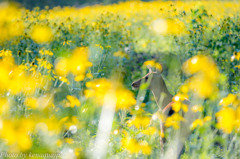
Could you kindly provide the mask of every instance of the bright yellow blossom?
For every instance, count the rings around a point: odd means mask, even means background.
[[[156,127],[148,127],[148,128],[142,131],[141,133],[145,134],[146,135],[152,135],[156,133],[157,131]]]
[[[52,41],[53,39],[53,33],[50,27],[46,26],[37,25],[33,27],[31,32],[30,35],[33,40],[37,43],[47,43]]]
[[[8,50],[1,50],[0,53],[0,57],[3,56],[12,56],[12,51]]]
[[[227,133],[231,133],[234,127],[236,116],[234,109],[226,107],[222,109],[217,113],[216,112],[217,121],[218,119],[217,127],[222,130],[223,130],[223,132]]]
[[[202,112],[203,110],[203,106],[195,105],[193,106],[192,106],[191,110],[194,112]]]
[[[5,98],[0,98],[0,115],[3,114],[8,113],[9,109],[10,109],[10,105],[9,101]]]
[[[76,106],[79,107],[80,105],[80,101],[74,96],[72,96],[68,95],[67,98],[69,102],[67,104],[68,107],[72,107]]]
[[[175,112],[179,112],[181,108],[184,112],[186,112],[188,111],[188,106],[187,105],[180,102],[174,102],[172,105],[172,107]]]
[[[25,151],[29,150],[32,146],[32,142],[29,133],[34,130],[33,129],[34,125],[32,121],[28,119],[19,119],[18,121],[16,120],[3,120],[2,122],[2,126],[0,129],[0,137],[4,140],[5,144],[9,145],[14,151],[18,152]]]
[[[174,113],[174,114],[166,119],[165,126],[167,127],[171,127],[172,125],[174,129],[179,129],[180,123],[182,121],[184,121],[184,118],[177,113]]]
[[[137,153],[140,151],[140,147],[138,143],[135,139],[127,137],[128,138],[124,138],[121,140],[122,146],[122,147],[126,149],[130,154]]]
[[[152,26],[150,28],[156,33],[162,35],[177,35],[184,34],[185,32],[185,27],[184,23],[176,19],[175,20],[173,19],[158,19],[152,22]]]
[[[147,142],[145,141],[138,142],[138,141],[132,138],[128,137],[125,137],[127,138],[123,138],[121,141],[122,145],[122,147],[125,149],[131,154],[136,154],[140,152],[142,152],[142,154],[146,155],[150,155],[151,153],[151,148]]]
[[[75,81],[82,81],[85,77],[85,73],[87,69],[87,68],[92,66],[92,63],[88,61],[89,51],[87,47],[79,47],[74,50],[73,51],[73,55],[68,58],[61,58],[56,60],[55,68],[56,72],[57,75],[61,76],[65,76],[71,73],[74,75],[75,75]]]
[[[131,119],[127,121],[129,127],[135,126],[137,129],[143,128],[147,128],[150,124],[151,119],[148,117],[136,116]]]
[[[233,94],[228,94],[228,96],[224,98],[220,101],[219,105],[226,106],[231,105],[229,104],[234,104],[234,105],[238,103],[236,103],[237,99],[237,96]]]
[[[86,83],[86,86],[88,89],[84,91],[84,93],[87,98],[91,98],[93,97],[97,100],[95,100],[99,105],[103,105],[106,94],[111,90],[115,91],[114,92],[114,94],[117,98],[116,105],[116,109],[127,109],[132,106],[136,103],[136,101],[132,92],[123,87],[120,83],[116,83],[111,81],[104,78],[100,79],[99,79],[92,81],[90,81]]]
[[[153,60],[148,60],[150,61],[145,61],[143,65],[144,66],[156,68],[157,70],[162,71],[163,67],[162,69],[162,65]]]
[[[53,52],[49,50],[41,50],[38,52],[42,55],[46,55],[53,56]]]
[[[231,57],[231,61],[233,61],[235,59],[239,61],[240,59],[240,52],[235,52],[233,56]]]

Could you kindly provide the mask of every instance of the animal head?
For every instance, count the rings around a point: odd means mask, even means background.
[[[163,83],[163,79],[161,73],[163,72],[159,70],[153,71],[152,70],[149,66],[148,69],[149,67],[149,73],[144,76],[136,81],[132,83],[132,88],[134,89],[138,89],[142,83],[147,83],[149,84],[148,89],[151,90],[159,86],[159,84]]]

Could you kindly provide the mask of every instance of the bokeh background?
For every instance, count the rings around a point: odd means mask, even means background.
[[[182,158],[240,158],[240,97],[239,93],[240,85],[240,6],[239,1],[110,1],[55,1],[25,0],[18,3],[11,1],[5,1],[0,4],[0,153],[1,157],[11,158],[11,154],[25,154],[27,158],[52,158],[56,156],[66,159],[87,158],[178,158],[180,154]],[[170,116],[163,114],[161,101],[156,102],[153,94],[150,88],[163,88],[158,86],[164,86],[167,103],[172,103],[172,109],[176,112]],[[144,79],[141,86],[137,89],[132,89],[132,82],[144,76],[149,72],[150,67],[155,74],[148,79]],[[151,78],[161,79],[161,83],[152,82]],[[165,126],[164,132],[160,124]],[[163,146],[163,137],[166,142]],[[158,93],[157,98],[162,94]]]

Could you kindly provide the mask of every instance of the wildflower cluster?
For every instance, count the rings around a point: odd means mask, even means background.
[[[82,7],[60,7],[30,10],[6,3],[0,3],[0,144],[0,150],[9,153],[48,153],[59,152],[62,158],[72,159],[77,158],[88,158],[93,154],[100,158],[94,145],[99,141],[100,147],[105,145],[102,158],[159,158],[163,155],[160,149],[160,140],[165,136],[167,148],[169,139],[173,139],[175,131],[169,129],[161,130],[159,121],[163,121],[165,126],[181,130],[181,124],[189,121],[184,115],[192,111],[201,117],[192,123],[191,128],[194,132],[190,138],[192,142],[186,142],[186,157],[195,158],[210,156],[214,158],[219,157],[220,153],[216,148],[210,146],[215,139],[222,140],[221,153],[227,154],[222,158],[229,158],[228,154],[236,154],[235,158],[239,158],[239,135],[230,133],[235,132],[239,133],[240,126],[239,117],[240,112],[239,99],[239,38],[239,3],[233,2],[204,1],[200,2],[158,1],[147,2],[137,1],[129,1],[112,5],[98,5]],[[142,72],[141,66],[154,68],[162,74],[170,93],[174,94],[172,108],[176,113],[169,117],[164,117],[152,98],[151,92],[145,91],[150,85],[142,85],[138,91],[131,91],[131,84],[134,79],[139,77]],[[210,117],[217,116],[217,128],[228,134],[222,136],[212,132],[215,122]],[[215,100],[227,92],[231,93],[227,97],[222,99],[218,108]],[[183,65],[183,71],[188,79],[181,72],[181,61],[186,61]],[[178,94],[174,92],[179,88]],[[233,139],[228,141],[234,135]]]
[[[230,133],[234,130],[236,131],[234,132],[239,132],[240,128],[240,100],[238,96],[234,94],[228,94],[228,96],[222,99],[219,104],[222,107],[220,111],[216,113],[217,121],[218,119],[217,127],[226,133]]]
[[[85,96],[88,98],[95,98],[96,103],[101,106],[104,104],[106,94],[107,94],[110,92],[117,97],[116,104],[116,109],[128,109],[135,104],[136,104],[136,101],[132,92],[123,87],[120,83],[118,84],[104,78],[100,78],[102,79],[99,79],[92,81],[86,83],[87,90],[85,90]]]
[[[68,82],[66,78],[66,76],[70,73],[71,73],[75,76],[74,80],[77,81],[82,81],[85,77],[85,73],[87,68],[93,65],[92,64],[92,63],[88,61],[89,52],[87,47],[80,47],[78,48],[77,48],[73,51],[73,55],[71,57],[67,58],[62,58],[56,59],[56,67],[55,65],[56,74],[60,77],[59,79],[65,82]]]

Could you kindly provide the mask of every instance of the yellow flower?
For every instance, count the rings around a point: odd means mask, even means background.
[[[187,105],[180,102],[174,102],[172,105],[172,107],[175,112],[179,112],[181,108],[184,112],[186,112],[188,111],[188,106]]]
[[[196,119],[191,125],[191,129],[194,129],[199,126],[202,126],[204,123],[202,119]]]
[[[93,77],[94,76],[90,73],[88,73],[87,72],[86,77],[92,79]]]
[[[71,144],[75,143],[73,142],[75,141],[71,138],[66,138],[64,139],[66,143]]]
[[[6,144],[10,146],[10,150],[13,146],[14,147],[14,151],[25,151],[29,150],[32,146],[32,142],[29,134],[33,129],[34,124],[33,123],[30,119],[20,119],[16,120],[6,120],[2,121],[2,127],[0,127],[0,137],[4,140]]]
[[[140,151],[140,147],[138,143],[135,139],[127,137],[128,138],[124,138],[121,140],[122,146],[123,148],[127,150],[130,154],[137,153]]]
[[[39,106],[38,105],[37,101],[38,103],[37,98],[26,98],[25,101],[25,105],[31,108],[35,109]]]
[[[141,152],[145,155],[150,155],[151,153],[151,148],[147,142],[145,141],[143,141],[139,143],[140,148]]]
[[[148,127],[148,128],[142,131],[141,133],[145,134],[146,135],[152,135],[156,133],[157,131],[156,127]]]
[[[234,103],[237,99],[237,96],[233,94],[228,94],[228,96],[224,98],[220,101],[219,105],[226,106],[227,106]]]
[[[191,75],[197,73],[199,73],[199,77],[201,77],[205,78],[211,82],[216,82],[218,80],[219,76],[219,72],[217,67],[213,60],[209,57],[201,55],[197,55],[187,60],[183,65],[183,70],[186,74]]]
[[[238,108],[236,110],[236,121],[235,119],[236,132],[238,132],[239,134],[240,130],[240,106],[238,106]]]
[[[122,84],[114,82],[111,81],[104,78],[100,78],[102,79],[99,79],[92,81],[86,83],[86,86],[88,89],[84,91],[84,93],[87,98],[91,98],[93,97],[97,100],[95,100],[99,105],[103,105],[104,103],[105,97],[109,91],[113,90],[114,93],[111,95],[115,95],[117,99],[116,102],[116,109],[127,109],[133,105],[137,104],[133,93],[122,86]]]
[[[127,121],[128,126],[130,127],[134,126],[138,129],[142,128],[146,128],[150,125],[150,121],[151,121],[149,117],[136,116],[131,119]]]
[[[116,92],[115,94],[117,98],[116,109],[123,109],[125,110],[132,106],[136,104],[136,101],[134,97],[134,94],[130,91],[122,87],[123,88],[117,88]]]
[[[162,65],[153,60],[148,60],[150,61],[145,61],[143,65],[144,66],[156,68],[157,70],[162,71]]]
[[[53,56],[53,52],[49,50],[41,50],[38,52],[42,55],[46,55]]]
[[[153,20],[151,27],[152,30],[156,33],[162,35],[166,35],[170,34],[171,35],[178,35],[182,33],[185,33],[185,27],[184,23],[176,19],[175,20],[173,19],[158,19],[154,21]]]
[[[55,70],[57,75],[62,76],[64,76],[68,74],[69,73],[68,64],[68,60],[65,58],[58,58],[57,60],[56,58]]]
[[[12,51],[8,50],[1,50],[0,53],[0,57],[5,56],[12,56]]]
[[[138,142],[138,141],[132,138],[128,137],[125,137],[127,138],[123,138],[121,141],[122,145],[122,147],[125,149],[131,154],[136,154],[140,152],[142,152],[142,154],[146,155],[150,155],[151,153],[151,148],[147,142],[145,141]]]
[[[129,58],[129,56],[125,53],[121,51],[117,51],[119,52],[116,52],[112,55],[115,56],[123,58]]]
[[[80,101],[74,96],[72,96],[68,95],[67,98],[69,102],[70,103],[67,103],[68,108],[69,107],[73,107],[75,106],[79,107],[80,105]]]
[[[207,116],[205,117],[204,117],[203,121],[206,122],[211,120],[213,118],[211,116]]]
[[[37,43],[47,43],[52,41],[53,37],[53,33],[50,27],[46,26],[37,25],[33,27],[31,32],[30,35],[33,40]]]
[[[203,110],[203,106],[195,105],[193,106],[192,106],[191,110],[194,112],[202,112]]]
[[[184,121],[184,118],[177,113],[174,113],[174,114],[166,119],[165,126],[168,127],[173,126],[175,130],[176,129],[179,129],[179,125],[181,121]]]
[[[165,137],[164,132],[160,131],[158,133],[161,138],[164,138]]]
[[[225,107],[226,108],[222,108],[219,112],[216,113],[217,121],[218,119],[217,127],[222,130],[223,130],[223,132],[227,133],[231,133],[234,127],[234,125],[236,117],[235,111],[231,108]]]
[[[9,104],[8,100],[5,98],[0,98],[0,115],[3,114],[8,113],[10,107]]]
[[[57,135],[59,134],[62,127],[62,123],[57,119],[55,118],[57,117],[53,116],[49,118],[43,118],[36,116],[33,117],[36,122],[35,131],[40,132],[46,133],[45,134],[50,136]]]
[[[207,79],[197,75],[198,76],[194,76],[188,79],[188,82],[187,80],[189,87],[189,89],[197,95],[198,97],[203,98],[207,98],[213,95],[213,92],[217,92],[217,88],[216,85],[211,82]]]
[[[239,61],[240,59],[240,52],[235,52],[233,56],[231,57],[231,61],[233,61],[235,59]]]
[[[71,72],[74,76],[75,74],[75,81],[82,81],[85,77],[85,73],[87,69],[87,68],[92,66],[92,63],[88,61],[88,59],[89,51],[87,47],[79,47],[74,50],[72,56],[68,58],[61,58],[56,60],[55,68],[56,72],[57,75],[61,76],[65,76],[69,74]]]

